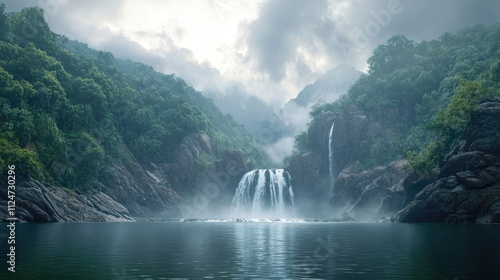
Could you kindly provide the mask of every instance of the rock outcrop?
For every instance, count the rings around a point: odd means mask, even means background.
[[[295,206],[298,213],[302,213],[305,216],[316,216],[320,213],[324,213],[327,209],[328,203],[328,198],[331,194],[329,185],[330,179],[329,173],[328,144],[329,130],[336,116],[332,114],[328,114],[312,121],[308,130],[308,141],[311,149],[299,155],[292,158],[286,170],[290,173],[292,180],[292,184],[295,195]]]
[[[175,191],[179,193],[183,198],[182,202],[180,205],[183,217],[199,217],[218,216],[225,215],[229,208],[239,181],[244,174],[251,169],[247,165],[245,156],[243,152],[239,150],[226,150],[221,159],[215,159],[208,136],[203,134],[191,134],[183,140],[174,154],[174,160],[168,165],[167,170],[172,185]]]
[[[100,221],[104,222],[125,221],[134,221],[129,212],[124,206],[113,199],[108,195],[102,192],[98,192],[88,195],[77,194],[71,191],[64,189],[55,187],[49,184],[45,184],[35,180],[29,180],[18,178],[19,183],[16,187],[15,208],[15,216],[19,221],[36,222],[60,222],[83,221]],[[2,187],[0,191],[1,196],[0,200],[2,219],[6,219],[8,211],[7,202],[7,188]]]
[[[238,150],[227,150],[220,159],[216,159],[211,148],[210,138],[206,135],[193,133],[184,138],[174,153],[170,163],[158,164],[140,162],[136,161],[126,148],[122,149],[127,159],[111,164],[99,183],[98,191],[77,193],[69,190],[34,180],[18,177],[16,191],[16,216],[20,221],[37,222],[82,221],[131,221],[136,219],[186,217],[202,217],[210,214],[207,209],[225,211],[224,206],[230,207],[232,198],[240,178],[249,170],[243,152]],[[0,186],[0,210],[0,221],[7,219],[7,186]],[[7,181],[2,179],[1,184]]]
[[[111,166],[111,170],[107,175],[103,177],[101,190],[128,209],[131,215],[135,217],[176,217],[180,216],[180,209],[178,205],[181,201],[181,197],[171,188],[168,177],[161,166],[157,166],[151,163],[141,165],[135,161],[128,161],[126,162],[116,162]]]
[[[480,103],[477,112],[473,115],[463,140],[458,147],[444,158],[439,168],[426,178],[422,178],[404,168],[404,161],[391,162],[387,165],[361,171],[355,167],[370,160],[370,148],[375,138],[394,137],[389,133],[396,133],[383,128],[383,120],[403,118],[401,112],[388,110],[384,112],[369,112],[356,106],[348,106],[338,113],[330,113],[319,116],[311,122],[308,132],[309,150],[292,158],[287,169],[292,176],[298,209],[307,215],[327,212],[327,217],[344,220],[371,220],[390,219],[405,222],[494,223],[500,222],[500,101],[496,99],[488,99]],[[333,130],[333,171],[336,182],[332,191],[329,164],[329,150],[328,135],[332,123],[336,123]]]
[[[386,207],[387,201],[385,201],[401,188],[403,188],[404,179],[407,173],[405,169],[406,161],[400,160],[391,163],[385,166],[381,166],[360,172],[356,172],[354,167],[347,168],[342,171],[337,178],[333,195],[330,201],[329,213],[329,217],[342,220],[354,220],[363,221],[378,220],[390,217],[395,214],[393,209]]]
[[[331,184],[329,152],[333,148],[333,160],[332,165],[333,176],[337,177],[341,171],[358,161],[362,162],[369,159],[371,142],[374,137],[384,132],[379,122],[369,113],[356,106],[349,106],[339,113],[326,113],[314,119],[309,126],[308,133],[308,140],[309,150],[292,158],[286,170],[290,173],[293,180],[293,186],[296,193],[296,204],[299,211],[307,215],[320,212],[321,213],[329,212],[328,205],[332,194],[331,189]],[[329,146],[329,131],[334,122],[332,147]]]
[[[441,164],[437,180],[425,186],[415,197],[413,201],[397,215],[396,220],[403,222],[434,222],[457,223],[500,223],[500,99],[487,99],[480,103],[477,111],[472,117],[464,139],[456,149],[446,156]]]

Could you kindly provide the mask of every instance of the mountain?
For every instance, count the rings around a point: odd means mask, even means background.
[[[312,118],[305,132],[296,137],[294,152],[286,169],[294,180],[294,191],[298,200],[296,204],[304,213],[313,213],[319,209],[330,218],[353,220],[375,220],[389,218],[410,222],[448,222],[487,223],[498,221],[498,178],[498,99],[500,95],[500,50],[499,45],[500,23],[489,25],[477,25],[466,28],[455,34],[445,33],[437,40],[415,42],[401,35],[395,36],[376,48],[368,61],[369,71],[356,82],[344,96],[332,103],[325,103],[314,107],[310,114]]]
[[[265,150],[275,166],[281,166],[284,157],[291,152],[292,147],[289,144],[294,136],[303,131],[309,118],[308,114],[314,104],[321,103],[332,102],[347,92],[350,86],[360,77],[362,73],[351,66],[343,64],[341,64],[326,73],[320,78],[312,84],[308,85],[298,94],[296,98],[289,101],[278,113],[272,107],[256,97],[243,93],[236,88],[230,90],[224,94],[220,94],[210,91],[205,93],[223,113],[231,115],[236,121],[244,126],[260,144],[264,145]]]
[[[203,93],[210,98],[222,113],[231,115],[234,120],[239,123],[242,124],[245,129],[250,132],[256,141],[262,144],[266,144],[273,143],[287,133],[288,129],[285,124],[275,112],[272,106],[269,105],[257,97],[246,94],[236,89],[227,91],[225,94],[221,94],[211,91]]]
[[[284,107],[284,111],[292,111],[295,106],[305,108],[309,108],[318,103],[330,103],[338,99],[342,95],[348,92],[349,88],[358,80],[362,73],[350,65],[340,64],[334,68],[329,70],[312,84],[307,85],[303,90],[298,93],[297,97],[289,101]]]
[[[1,220],[6,220],[7,172],[16,179],[16,208],[19,220],[29,221],[126,220],[155,216],[188,216],[206,212],[209,204],[220,205],[229,203],[240,177],[253,166],[267,165],[268,159],[247,131],[230,117],[221,113],[213,103],[178,77],[155,72],[151,67],[127,60],[116,59],[110,52],[92,50],[86,45],[53,33],[45,22],[43,10],[36,8],[26,8],[19,12],[4,14],[3,3],[0,10],[0,149]]]

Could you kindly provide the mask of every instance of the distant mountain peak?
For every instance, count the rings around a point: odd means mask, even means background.
[[[293,105],[301,107],[309,107],[319,102],[332,102],[339,98],[343,94],[347,93],[351,85],[353,85],[358,79],[361,76],[362,72],[347,64],[342,63],[329,70],[312,84],[308,84],[301,92],[299,92],[296,98],[291,100],[286,104],[284,109],[286,112],[287,108],[293,107]]]

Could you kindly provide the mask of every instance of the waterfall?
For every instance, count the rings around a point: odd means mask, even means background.
[[[294,194],[290,183],[291,178],[288,172],[282,169],[258,169],[246,173],[242,178],[239,183],[232,201],[232,208],[233,214],[253,217],[272,216],[278,216],[282,217],[288,215],[288,210],[293,209]]]
[[[333,164],[334,158],[333,139],[333,134],[334,124],[333,122],[329,133],[329,165],[330,185],[330,191],[331,191],[330,195],[334,194],[333,193],[333,189],[335,182],[334,171]]]

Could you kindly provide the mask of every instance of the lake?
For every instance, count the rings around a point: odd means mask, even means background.
[[[16,224],[16,273],[7,272],[7,225],[2,223],[0,251],[1,266],[0,279],[198,279],[203,278],[222,279],[421,279],[500,279],[500,226],[424,224],[301,222],[173,222],[92,223]]]

